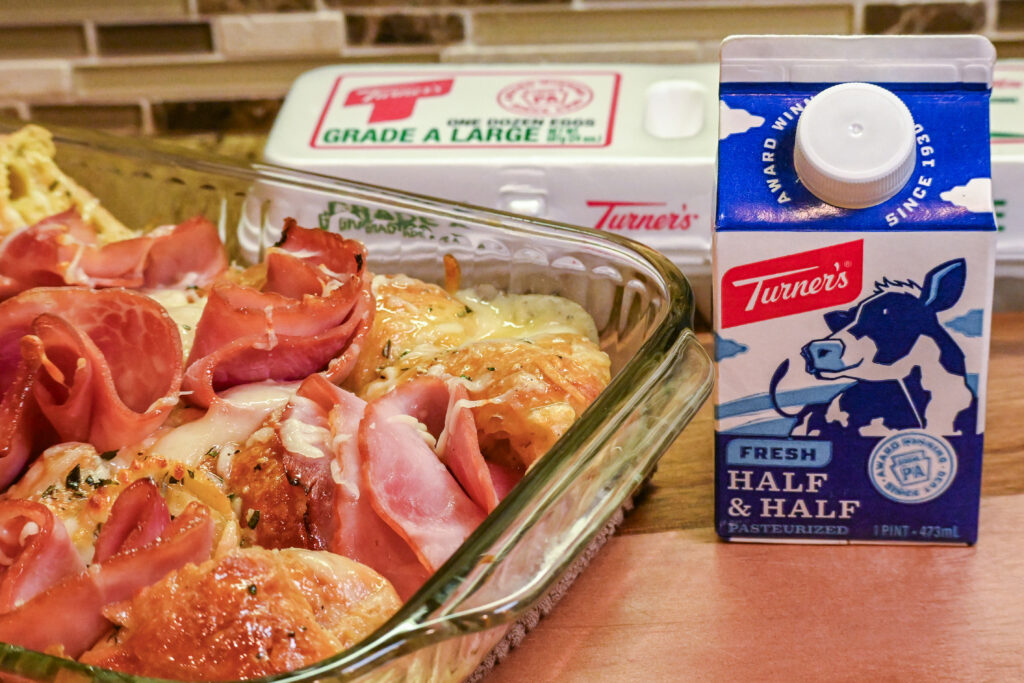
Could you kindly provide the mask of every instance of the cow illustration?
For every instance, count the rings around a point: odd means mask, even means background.
[[[885,279],[875,283],[874,292],[849,309],[830,311],[823,316],[831,334],[803,345],[801,352],[806,372],[821,380],[855,380],[829,401],[808,405],[795,414],[782,410],[775,396],[778,384],[788,370],[789,360],[783,361],[772,378],[769,391],[776,412],[796,420],[790,435],[831,437],[853,435],[868,437],[884,436],[903,429],[924,428],[943,435],[973,434],[976,430],[977,398],[967,381],[964,353],[939,321],[937,314],[952,307],[960,299],[966,280],[966,264],[964,258],[947,261],[928,272],[922,284]]]

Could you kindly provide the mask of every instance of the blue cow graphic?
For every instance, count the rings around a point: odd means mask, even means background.
[[[807,372],[820,380],[856,380],[828,402],[809,404],[797,413],[784,412],[775,398],[776,388],[788,369],[788,360],[783,362],[772,377],[769,391],[776,411],[785,416],[797,418],[790,434],[829,438],[847,436],[885,436],[897,430],[919,428],[946,435],[976,433],[977,399],[967,381],[964,353],[938,320],[937,314],[952,307],[961,297],[966,279],[966,264],[964,258],[947,261],[928,272],[921,286],[911,281],[892,281],[886,278],[876,283],[874,293],[847,310],[830,311],[823,316],[832,334],[809,342],[801,350]]]

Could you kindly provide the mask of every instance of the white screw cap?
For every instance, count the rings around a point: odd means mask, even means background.
[[[835,206],[854,209],[874,206],[892,197],[907,183],[916,165],[914,121],[905,104],[893,93],[881,87],[866,83],[847,83],[827,88],[813,97],[798,119],[794,159],[797,175],[810,192],[822,200]]]

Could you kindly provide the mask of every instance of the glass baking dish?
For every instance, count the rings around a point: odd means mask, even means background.
[[[488,283],[508,292],[558,294],[581,303],[596,319],[602,347],[612,359],[613,382],[459,549],[391,620],[355,647],[304,669],[263,679],[267,681],[461,680],[470,675],[512,626],[557,584],[590,542],[652,472],[656,462],[710,394],[713,365],[692,331],[693,297],[684,276],[666,258],[640,244],[606,234],[260,164],[247,165],[139,140],[51,127],[58,150],[57,163],[127,226],[146,227],[178,222],[200,212],[216,223],[235,260],[250,264],[277,239],[283,217],[292,216],[302,225],[340,231],[367,244],[372,273],[404,273],[439,283],[443,278],[442,257],[449,252],[459,259],[464,287]],[[10,645],[0,643],[0,671],[39,681],[145,681]],[[22,124],[0,121],[4,133]]]

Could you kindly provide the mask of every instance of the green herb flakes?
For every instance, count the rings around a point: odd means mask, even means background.
[[[65,479],[65,487],[68,489],[77,491],[81,482],[81,470],[80,465],[76,465],[68,474]]]

